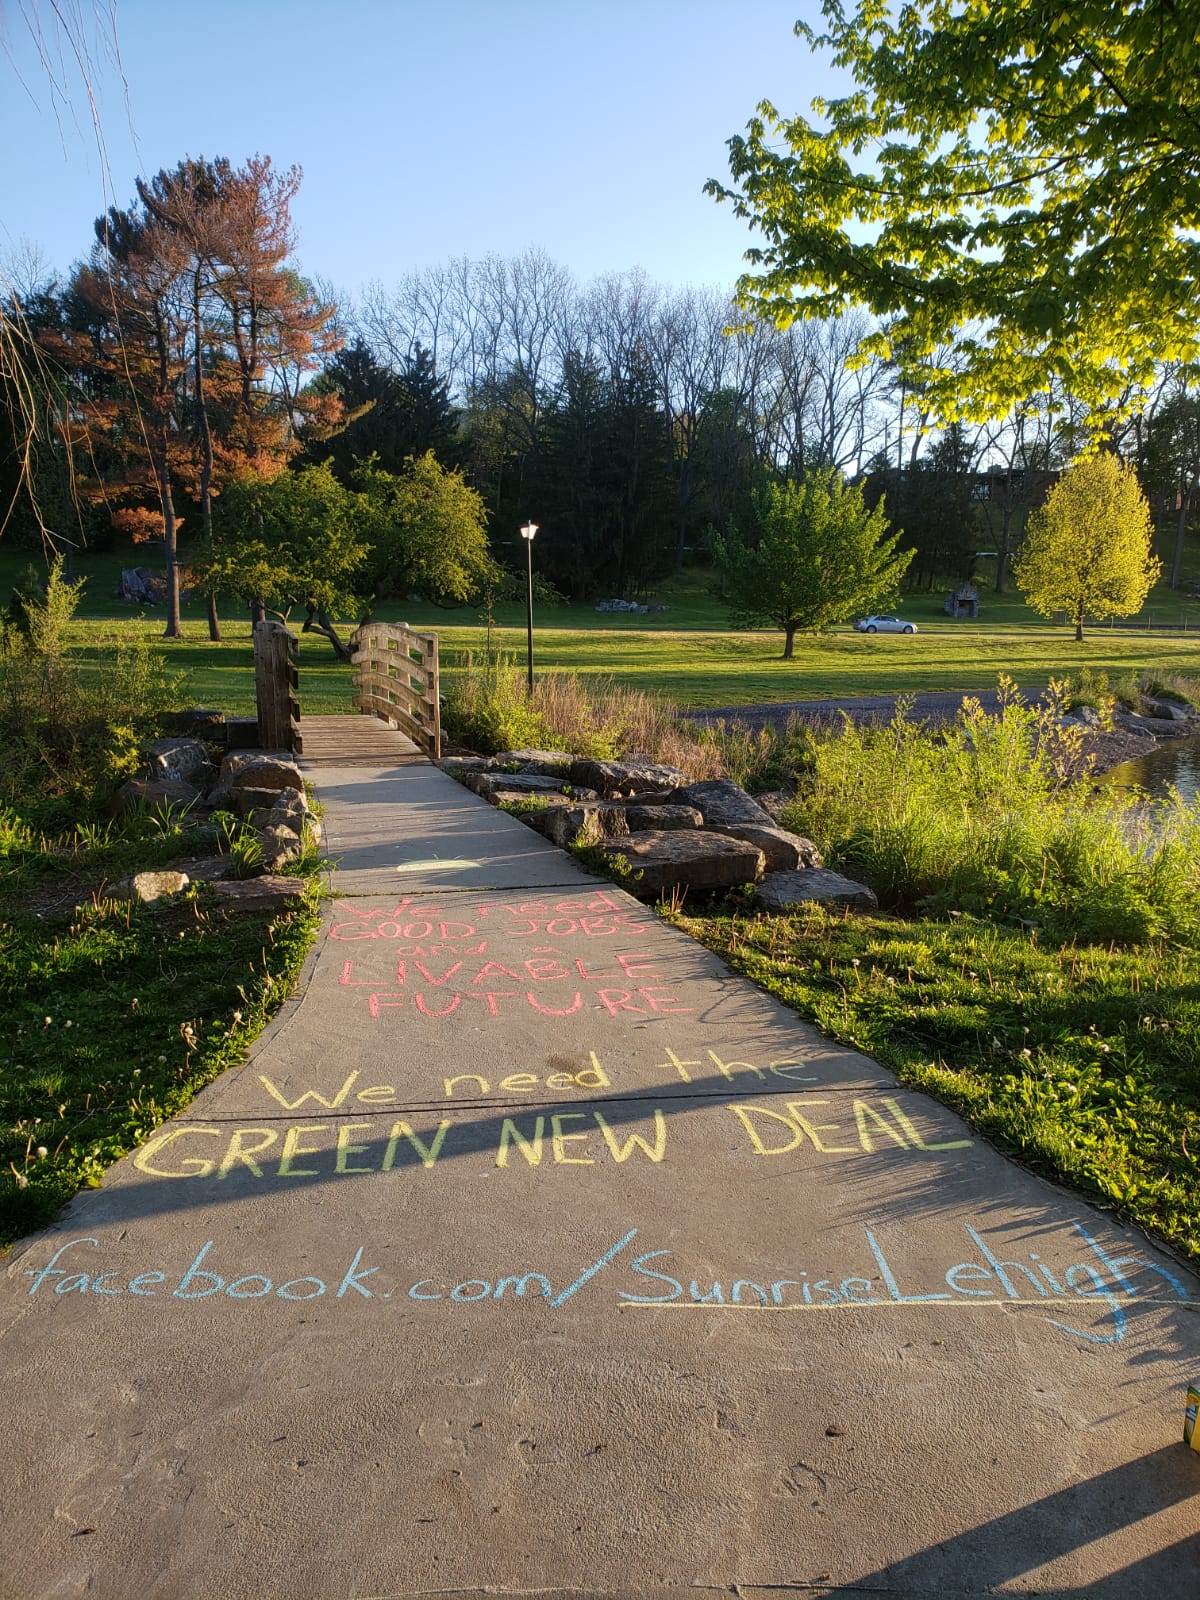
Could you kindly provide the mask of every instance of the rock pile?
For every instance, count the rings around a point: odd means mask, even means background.
[[[281,905],[304,893],[302,880],[272,876],[302,855],[306,841],[320,842],[320,824],[310,809],[299,767],[287,759],[257,751],[236,751],[224,756],[218,767],[209,745],[192,737],[164,737],[148,748],[144,772],[121,786],[114,803],[117,814],[127,814],[140,806],[172,805],[182,808],[199,844],[214,846],[220,836],[207,820],[217,811],[229,812],[249,825],[258,848],[235,863],[230,855],[208,855],[180,863],[178,872],[139,872],[111,888],[112,897],[154,902],[181,892],[191,881],[212,884],[214,893],[236,904]],[[244,882],[227,882],[237,871]]]
[[[568,752],[521,750],[490,757],[464,756],[443,758],[439,767],[494,804],[516,807],[520,820],[562,847],[594,846],[613,861],[623,861],[636,876],[631,891],[649,899],[678,888],[704,891],[756,884],[756,899],[765,909],[782,910],[814,901],[850,909],[874,909],[877,904],[873,891],[824,868],[814,842],[781,827],[773,815],[730,779],[693,782],[682,770],[636,757],[611,762],[575,757]]]

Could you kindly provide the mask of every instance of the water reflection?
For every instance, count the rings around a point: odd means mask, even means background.
[[[1200,789],[1200,736],[1168,741],[1142,757],[1122,764],[1110,770],[1105,776],[1105,781],[1123,787],[1137,787],[1153,798],[1164,798],[1172,788],[1177,789],[1185,804],[1194,801]]]

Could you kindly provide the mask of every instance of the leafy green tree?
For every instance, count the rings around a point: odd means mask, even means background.
[[[372,548],[367,570],[377,594],[419,592],[438,603],[462,603],[495,578],[495,565],[489,552],[486,531],[486,509],[480,495],[466,483],[460,471],[443,469],[431,450],[408,462],[400,474],[389,474],[368,463],[359,468],[355,480],[364,512],[363,528]]]
[[[796,316],[831,316],[860,303],[888,321],[870,342],[876,351],[898,354],[929,386],[942,417],[996,415],[1060,377],[1085,404],[1093,433],[1132,383],[1148,383],[1157,361],[1194,358],[1200,346],[1200,37],[1193,7],[1156,0],[1078,0],[1070,6],[1045,0],[919,0],[894,8],[873,0],[821,0],[828,31],[819,37],[803,22],[795,29],[811,48],[825,47],[854,83],[849,95],[813,104],[825,130],[762,103],[745,136],[729,141],[734,189],[710,182],[763,236],[738,293],[744,307],[786,325]],[[936,346],[955,334],[965,370],[928,366]]]
[[[1134,471],[1109,452],[1078,460],[1055,485],[1044,506],[1030,515],[1024,548],[1013,570],[1017,584],[1031,606],[1045,616],[1064,609],[1075,623],[1075,640],[1082,641],[1084,618],[1135,614],[1161,571],[1161,563],[1151,553],[1152,522],[1149,508]]]
[[[897,549],[898,535],[890,535],[883,502],[868,509],[861,488],[849,485],[835,469],[811,470],[801,482],[776,482],[754,496],[760,540],[754,549],[744,544],[733,527],[726,538],[714,536],[714,557],[723,581],[735,627],[769,623],[785,632],[783,659],[792,659],[795,632],[820,630],[884,602],[895,593],[914,553]]]
[[[333,616],[355,607],[359,581],[369,554],[367,536],[373,520],[364,497],[342,487],[327,463],[269,477],[243,472],[228,485],[214,508],[213,543],[203,571],[204,582],[224,592],[241,596],[259,617],[268,609],[286,620],[294,606],[302,603],[307,613],[301,630],[324,633],[339,659],[349,660],[350,652],[335,631]]]

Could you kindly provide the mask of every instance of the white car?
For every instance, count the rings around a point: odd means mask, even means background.
[[[913,635],[917,630],[916,625],[893,615],[872,615],[858,620],[854,625],[856,631],[869,633],[884,632],[895,632]]]

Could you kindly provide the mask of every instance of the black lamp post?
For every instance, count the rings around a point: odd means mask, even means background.
[[[532,582],[532,544],[539,526],[528,521],[519,531],[526,543],[527,553],[527,692],[532,695],[534,685],[533,668],[533,605]]]

